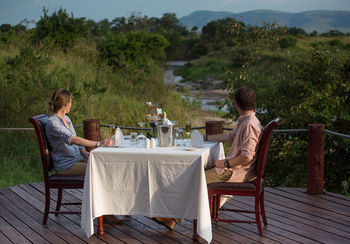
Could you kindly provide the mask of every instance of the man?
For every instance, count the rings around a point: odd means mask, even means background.
[[[210,135],[205,136],[207,140],[212,141],[231,142],[231,147],[225,159],[219,160],[215,160],[215,167],[206,171],[206,176],[207,184],[218,182],[248,182],[256,179],[255,161],[261,134],[263,128],[254,113],[256,96],[254,91],[248,87],[244,86],[239,88],[235,92],[235,104],[236,108],[239,113],[238,123],[234,130],[224,134]]]
[[[205,171],[207,184],[217,182],[248,182],[253,180],[256,178],[255,161],[261,134],[263,128],[254,113],[256,96],[254,91],[248,87],[244,86],[239,88],[235,92],[235,106],[240,115],[237,125],[233,131],[224,134],[210,135],[206,135],[206,140],[212,141],[231,142],[231,147],[225,159],[221,160],[215,160],[215,167]],[[165,218],[154,218],[152,219],[172,230],[181,219]],[[221,206],[230,198],[222,197]]]

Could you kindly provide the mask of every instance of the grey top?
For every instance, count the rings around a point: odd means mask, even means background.
[[[80,148],[85,148],[74,144],[70,144],[70,138],[77,135],[73,125],[71,121],[67,115],[64,116],[70,128],[67,128],[63,121],[56,113],[50,116],[48,121],[45,127],[46,134],[51,150],[51,154],[53,162],[53,166],[55,170],[63,170],[67,169],[76,163],[84,160],[84,156],[80,153]]]

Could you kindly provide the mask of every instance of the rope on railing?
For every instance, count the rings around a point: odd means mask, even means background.
[[[306,132],[309,130],[307,129],[276,129],[274,130],[272,131],[274,132],[281,133],[285,133],[294,132],[292,133],[297,132]]]
[[[0,130],[9,131],[34,131],[34,128],[0,128]]]
[[[343,134],[336,132],[335,132],[325,129],[324,131],[327,133],[338,136],[350,139],[350,135]]]
[[[289,133],[306,132],[309,130],[307,129],[276,129],[272,132],[279,133]],[[33,128],[0,128],[0,131],[32,131],[35,129]],[[131,127],[125,126],[120,126],[114,125],[116,129],[118,126],[120,129],[135,130],[152,130],[152,128]],[[345,138],[350,139],[350,135],[348,135],[332,131],[325,129],[324,131],[329,134]],[[99,126],[104,127],[111,128],[114,124],[102,124]],[[203,129],[207,128],[204,126],[200,126],[202,127],[192,127],[192,129]],[[83,124],[77,124],[79,125],[74,125],[74,127],[83,127]],[[223,128],[223,130],[231,130],[234,128]]]

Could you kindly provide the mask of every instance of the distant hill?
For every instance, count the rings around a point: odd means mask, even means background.
[[[189,15],[180,18],[180,23],[190,29],[195,26],[201,28],[209,22],[215,20],[231,17],[231,18],[240,19],[247,25],[261,25],[263,21],[271,23],[271,22],[276,21],[280,26],[295,27],[303,28],[307,32],[311,32],[315,30],[319,33],[323,33],[335,29],[345,33],[350,32],[350,11],[326,11],[322,10],[318,11],[309,11],[297,13],[293,13],[269,10],[255,10],[239,13],[224,12],[210,11],[197,11],[193,12]]]

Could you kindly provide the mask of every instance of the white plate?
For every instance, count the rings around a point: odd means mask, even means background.
[[[199,151],[200,149],[200,148],[186,147],[184,147],[185,150],[190,151]]]

